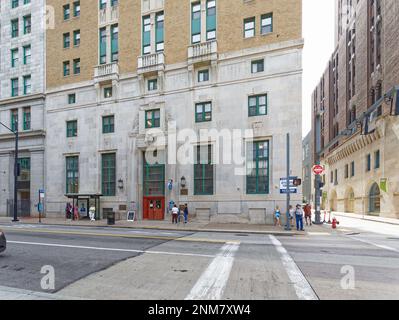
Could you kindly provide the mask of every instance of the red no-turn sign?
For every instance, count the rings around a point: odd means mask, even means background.
[[[319,175],[323,174],[325,169],[324,168],[323,166],[319,165],[315,165],[313,168],[313,172],[315,175]]]

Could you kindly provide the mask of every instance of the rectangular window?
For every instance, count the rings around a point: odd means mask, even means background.
[[[154,91],[158,89],[157,83],[157,79],[151,79],[149,80],[148,81],[148,91]]]
[[[27,75],[23,77],[23,82],[24,90],[23,88],[24,95],[31,94],[32,90],[31,89],[31,75]]]
[[[68,20],[70,17],[70,6],[71,5],[67,4],[63,6],[63,14],[64,20]]]
[[[111,98],[112,96],[112,87],[108,87],[104,88],[104,98]]]
[[[143,55],[150,54],[151,52],[151,20],[149,15],[142,18],[143,22],[142,42],[142,46]]]
[[[24,30],[24,34],[30,34],[31,32],[31,15],[28,15],[23,17]]]
[[[30,64],[31,62],[31,46],[29,45],[23,47],[23,61],[24,65]]]
[[[379,169],[380,167],[380,152],[378,149],[374,154],[374,169]]]
[[[100,10],[102,10],[106,8],[107,1],[105,0],[100,0],[99,5]]]
[[[149,164],[146,160],[144,164],[143,185],[143,191],[145,196],[165,196],[165,164]]]
[[[205,82],[209,81],[209,71],[207,68],[206,70],[202,70],[198,71],[198,82]]]
[[[111,61],[113,62],[117,62],[119,58],[119,54],[118,56],[119,50],[118,37],[119,29],[117,24],[112,26],[111,27]]]
[[[338,171],[337,168],[334,172],[334,185],[338,185]]]
[[[107,47],[106,40],[107,42],[106,32],[106,28],[101,28],[99,31],[99,53],[99,62],[100,64],[104,64],[106,63]]]
[[[330,183],[332,184],[334,181],[334,174],[332,170],[330,173]]]
[[[194,195],[214,195],[214,167],[212,159],[212,145],[207,145],[203,146],[196,146],[196,161],[194,165]]]
[[[74,46],[78,46],[80,45],[80,41],[81,37],[80,30],[75,30],[73,34],[73,36]]]
[[[12,110],[11,111],[11,127],[12,131],[16,132],[18,125],[18,109],[14,109]]]
[[[80,59],[78,58],[79,59],[74,59],[73,62],[74,74],[80,74]]]
[[[30,130],[31,128],[31,111],[30,107],[27,107],[23,109],[23,130]]]
[[[269,14],[262,15],[261,18],[261,34],[267,34],[273,32],[273,14],[271,13],[267,13]]]
[[[368,154],[366,157],[366,170],[367,172],[371,171],[371,154]]]
[[[258,141],[247,144],[247,175],[246,179],[247,187],[247,194],[269,194],[269,141]]]
[[[24,4],[30,4],[32,2],[29,0],[24,0]]]
[[[68,94],[68,104],[75,104],[76,102],[76,94],[72,93],[74,94]]]
[[[197,2],[192,4],[192,17],[191,26],[192,42],[193,44],[201,42],[201,2]]]
[[[104,116],[102,119],[103,134],[114,133],[114,117],[113,115],[111,116]]]
[[[145,127],[148,128],[159,128],[160,126],[160,109],[155,109],[157,110],[150,110],[145,112]]]
[[[103,154],[102,157],[102,194],[105,196],[115,196],[116,192],[116,155],[117,154],[114,153],[110,154]]]
[[[164,12],[161,12],[156,14],[156,51],[159,52],[160,52],[164,50]]]
[[[11,67],[15,68],[18,64],[19,54],[18,48],[16,48],[11,50]]]
[[[74,11],[74,17],[79,17],[80,15],[80,1],[76,1],[73,3]]]
[[[244,38],[248,38],[256,36],[255,35],[255,17],[251,17],[253,18],[248,18],[244,20]]]
[[[354,160],[351,164],[351,177],[354,177],[355,175],[355,164]]]
[[[75,194],[79,193],[79,159],[76,155],[72,157],[66,157],[66,193],[69,194]]]
[[[249,117],[265,115],[267,115],[267,95],[259,95],[255,96],[250,96],[248,101],[248,113]]]
[[[349,177],[349,165],[347,165],[349,164],[345,165],[345,179],[348,179]]]
[[[251,63],[251,72],[254,73],[263,72],[264,70],[264,59],[259,60],[253,61]]]
[[[70,62],[68,61],[64,61],[63,64],[63,75],[65,76],[69,76],[70,74]]]
[[[120,1],[116,0],[111,0],[111,6],[113,7],[119,4],[117,3]]]
[[[212,104],[211,102],[207,102],[205,103],[197,103],[195,106],[195,114],[196,112],[195,121],[198,122],[207,122],[212,120]]]
[[[64,49],[69,48],[70,46],[70,33],[68,32],[69,33],[64,33],[63,36],[63,45]]]
[[[77,120],[72,120],[74,121],[67,121],[66,125],[67,129],[67,136],[68,138],[73,137],[77,137],[77,129],[78,131],[77,124]]]
[[[11,22],[11,37],[13,38],[18,37],[19,33],[19,20],[17,19],[13,19]]]
[[[15,79],[11,79],[11,96],[14,97],[19,95],[19,83],[18,78],[13,78]]]
[[[214,0],[208,0],[207,3],[206,20],[207,40],[212,40],[216,39],[216,1]]]
[[[19,0],[12,0],[11,3],[11,7],[13,8],[17,8],[19,5]]]
[[[31,159],[29,158],[19,158],[18,161],[19,166],[20,170],[19,174],[18,181],[22,181],[26,182],[30,181],[31,177],[30,171],[31,169]]]

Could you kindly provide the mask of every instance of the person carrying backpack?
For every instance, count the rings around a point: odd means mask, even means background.
[[[301,207],[302,206],[298,204],[296,207],[295,212],[296,221],[296,225],[297,231],[304,231],[303,224],[303,211]]]

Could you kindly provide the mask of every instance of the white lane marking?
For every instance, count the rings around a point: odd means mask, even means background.
[[[190,253],[168,252],[161,251],[143,250],[128,249],[110,248],[97,247],[81,246],[67,245],[47,243],[28,242],[14,241],[7,241],[7,243],[16,244],[31,245],[40,246],[55,247],[70,248],[79,249],[94,250],[107,251],[128,252],[154,254],[172,255],[187,256],[202,257],[213,258],[216,256],[212,255],[198,254]]]
[[[278,239],[274,235],[269,235],[272,243],[280,254],[282,263],[290,279],[294,286],[297,296],[301,300],[319,300],[316,294],[302,273],[297,265],[291,257]]]
[[[331,236],[331,234],[326,232],[308,232],[308,235],[311,236]]]
[[[395,252],[399,253],[399,250],[392,247],[387,246],[383,245],[380,245],[370,241],[362,239],[357,238],[353,236],[345,236],[351,239],[359,241],[367,244],[372,245],[379,248]]]
[[[240,243],[234,242],[227,242],[221,249],[217,255],[210,264],[206,270],[205,270],[188,295],[184,300],[220,300],[222,296],[229,277],[233,265],[235,253],[238,251]]]

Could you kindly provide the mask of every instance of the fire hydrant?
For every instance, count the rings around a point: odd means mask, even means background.
[[[335,217],[334,217],[332,221],[332,228],[335,229],[337,228],[337,226],[339,223]]]

